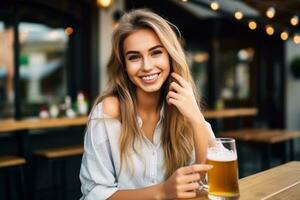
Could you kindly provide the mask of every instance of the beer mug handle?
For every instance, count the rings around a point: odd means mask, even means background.
[[[208,183],[207,178],[208,180],[207,173],[205,173],[205,175],[203,179],[199,180],[198,184],[199,182],[199,188],[198,189],[199,191],[203,190],[208,191]]]

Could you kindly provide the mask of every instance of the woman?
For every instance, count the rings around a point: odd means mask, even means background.
[[[139,9],[125,14],[120,20],[119,25],[114,32],[112,40],[113,47],[108,65],[109,87],[103,95],[98,98],[91,114],[85,138],[85,151],[83,156],[80,177],[82,185],[83,199],[155,199],[190,198],[196,195],[196,190],[199,186],[200,173],[209,170],[212,166],[205,165],[206,151],[209,140],[214,136],[209,125],[205,120],[198,106],[196,93],[183,50],[173,30],[168,22],[156,14],[144,9]]]

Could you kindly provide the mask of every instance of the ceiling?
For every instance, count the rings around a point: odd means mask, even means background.
[[[198,17],[203,19],[208,18],[213,18],[224,17],[232,20],[236,20],[234,17],[234,12],[238,10],[244,14],[244,18],[239,22],[247,24],[249,20],[253,19],[262,27],[268,24],[272,25],[276,29],[281,31],[283,30],[287,30],[290,32],[300,32],[300,23],[296,26],[292,26],[290,23],[290,19],[295,15],[300,16],[300,0],[238,0],[216,0],[219,4],[219,10],[215,11],[211,10],[210,5],[213,0],[189,0],[185,2],[181,0],[173,0],[174,3],[180,5],[189,12]],[[275,8],[276,13],[274,18],[272,19],[267,18],[265,13],[269,7]]]

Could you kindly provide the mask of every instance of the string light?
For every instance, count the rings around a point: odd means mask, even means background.
[[[234,15],[237,20],[241,20],[243,17],[243,13],[240,11],[236,11],[234,14]]]
[[[255,30],[257,27],[257,23],[254,21],[249,21],[248,26],[251,30]]]
[[[269,35],[273,35],[274,33],[274,29],[271,25],[267,25],[265,31],[266,29],[266,33]]]
[[[299,34],[295,34],[293,38],[294,43],[299,44],[300,42],[300,35]]]
[[[290,19],[290,23],[294,26],[297,26],[299,22],[299,17],[296,15],[295,15]]]
[[[101,7],[103,8],[107,8],[111,6],[113,2],[113,0],[97,0],[97,4]]]
[[[283,31],[280,35],[281,39],[285,41],[286,40],[287,40],[289,35],[287,31]]]
[[[275,17],[276,13],[276,11],[275,6],[270,6],[266,11],[265,13],[267,17],[271,19]],[[211,0],[210,7],[213,11],[216,11],[220,9],[220,6],[217,0]],[[273,35],[275,32],[275,31],[274,27],[270,25],[266,25],[265,28],[266,33],[269,35]],[[249,29],[253,30],[257,29],[258,25],[256,21],[252,20],[251,19],[248,23],[248,25]],[[238,20],[242,20],[244,16],[243,12],[239,11],[241,10],[236,10],[234,13],[234,17]],[[297,26],[299,23],[299,17],[296,15],[294,15],[291,19],[290,17],[290,22],[293,26]],[[281,39],[285,41],[286,40],[289,38],[289,34],[288,31],[282,31],[280,34]],[[293,39],[296,44],[300,44],[300,36],[299,34],[295,34],[293,38]],[[183,2],[187,2],[189,0],[182,0]]]
[[[72,27],[66,27],[64,31],[66,35],[71,35],[74,31]]]
[[[219,3],[216,1],[212,1],[210,4],[210,6],[213,11],[217,11],[219,8]]]
[[[273,7],[269,7],[266,12],[266,16],[271,19],[272,18],[274,18],[276,11],[274,7],[272,6]]]

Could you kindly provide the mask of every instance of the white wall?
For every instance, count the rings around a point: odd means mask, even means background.
[[[291,130],[300,130],[300,79],[295,79],[292,75],[289,67],[290,63],[293,59],[296,56],[300,56],[300,45],[294,44],[291,40],[287,42],[286,43],[286,71],[287,69],[286,78],[286,109],[286,124],[288,129]]]
[[[111,37],[113,30],[113,15],[114,11],[119,10],[123,10],[124,6],[124,4],[123,0],[115,0],[113,4],[110,8],[106,9],[99,9],[99,32],[100,36],[99,43],[99,62],[98,60],[100,71],[99,69],[100,76],[99,80],[100,90],[101,92],[106,86],[107,77],[106,72],[106,66],[110,55],[111,49]]]

